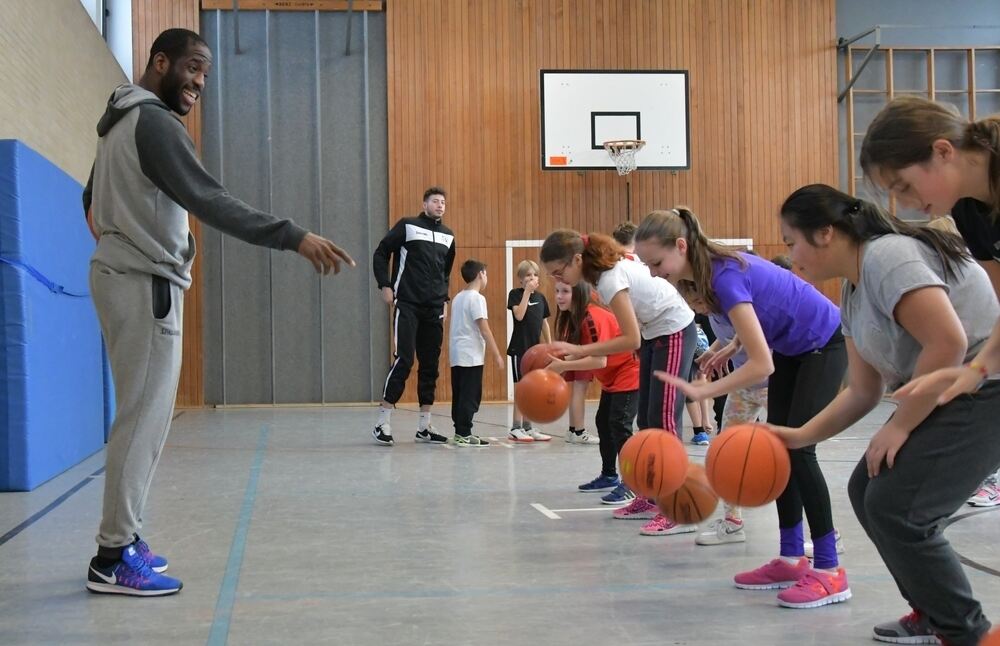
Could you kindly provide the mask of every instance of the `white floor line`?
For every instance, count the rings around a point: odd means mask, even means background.
[[[559,509],[554,509],[549,511],[562,513],[569,512],[581,512],[604,511],[612,511],[625,505],[607,505],[607,506],[592,508],[581,508]]]
[[[562,518],[559,515],[550,510],[543,505],[539,503],[531,503],[531,506],[545,516],[550,519],[557,520]]]

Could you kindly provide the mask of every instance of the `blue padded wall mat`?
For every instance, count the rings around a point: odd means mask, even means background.
[[[95,245],[83,218],[80,184],[31,148],[16,140],[0,140],[0,372],[0,491],[27,491],[36,487],[103,448],[107,424],[106,407],[110,401],[100,329],[88,288],[89,260]]]

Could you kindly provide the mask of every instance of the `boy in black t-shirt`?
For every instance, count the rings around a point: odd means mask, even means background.
[[[549,306],[544,296],[538,292],[539,280],[539,267],[533,260],[524,260],[517,266],[517,274],[521,287],[513,289],[508,296],[507,307],[513,314],[513,327],[507,351],[512,369],[514,383],[519,382],[521,375],[521,361],[524,354],[529,348],[541,342],[547,343],[551,342],[551,332],[547,320],[550,316]],[[548,441],[552,438],[532,428],[530,421],[523,418],[515,402],[512,426],[508,439],[517,442]]]

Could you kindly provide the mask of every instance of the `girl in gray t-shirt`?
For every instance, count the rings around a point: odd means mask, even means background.
[[[797,189],[781,206],[782,231],[794,264],[812,281],[844,278],[841,313],[849,360],[847,387],[821,412],[799,429],[775,428],[790,448],[815,443],[839,434],[877,406],[885,390],[933,370],[958,365],[972,358],[988,337],[1000,310],[986,272],[973,261],[958,236],[905,224],[875,206],[822,184]],[[914,612],[901,619],[874,627],[874,639],[885,641],[936,635],[949,644],[974,644],[990,629],[956,555],[942,533],[946,520],[1000,461],[994,423],[1000,414],[1000,382],[986,381],[975,394],[959,396],[945,405],[937,406],[936,395],[907,397],[874,436],[848,483],[849,495],[858,520],[872,540]]]

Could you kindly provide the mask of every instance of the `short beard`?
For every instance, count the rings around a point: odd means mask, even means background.
[[[181,101],[182,86],[173,70],[172,64],[166,76],[163,77],[160,87],[162,97],[164,101],[171,110],[181,115],[186,115],[188,111]]]

